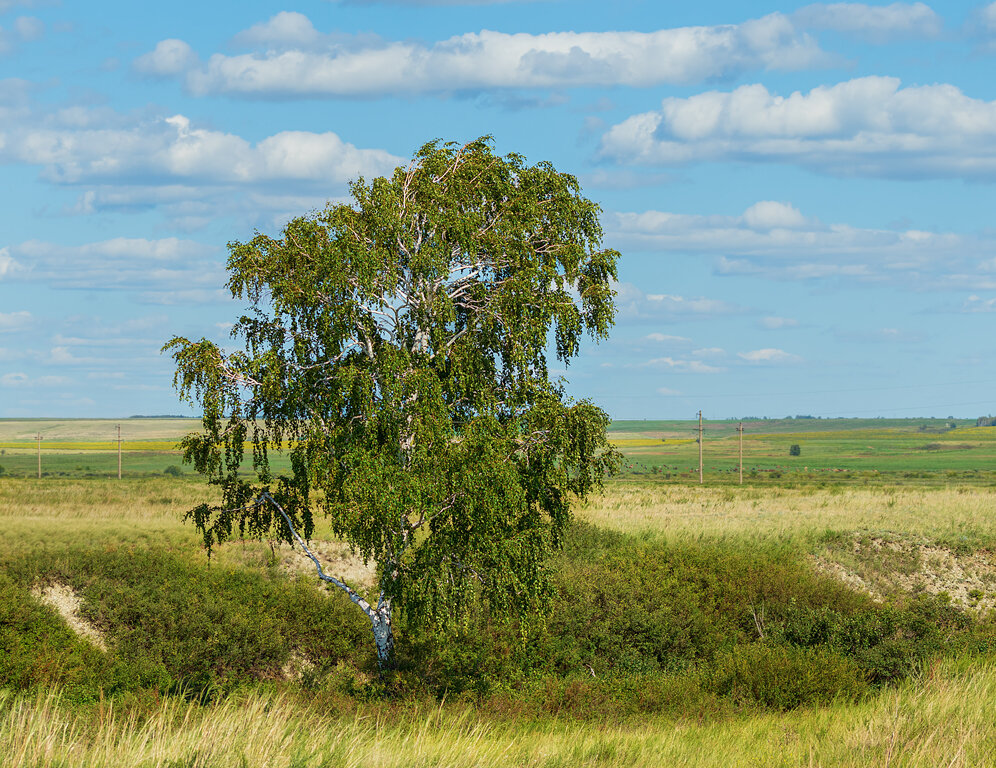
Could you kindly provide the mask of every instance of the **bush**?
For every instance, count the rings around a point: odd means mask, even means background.
[[[853,661],[827,650],[789,647],[771,647],[759,644],[738,647],[716,659],[715,663],[703,673],[704,688],[718,695],[729,697],[742,706],[759,706],[770,709],[786,710],[809,704],[826,704],[836,699],[855,700],[869,691],[866,673]]]
[[[164,475],[174,477],[178,477],[183,475],[182,469],[178,466],[174,465],[170,465],[165,468],[163,472]]]
[[[312,581],[287,579],[240,568],[207,567],[201,556],[187,560],[162,551],[125,548],[109,550],[73,550],[62,554],[54,564],[24,559],[10,564],[9,571],[21,586],[8,585],[9,597],[0,581],[0,601],[13,606],[6,614],[0,609],[0,687],[23,689],[45,684],[71,685],[81,676],[93,690],[120,691],[146,689],[202,696],[259,680],[279,679],[293,653],[313,662],[348,661],[358,668],[373,664],[368,625],[345,597],[317,589]],[[37,604],[27,593],[27,584],[53,581],[71,584],[84,599],[83,617],[103,630],[111,651],[105,655],[75,638],[53,612]],[[44,674],[32,672],[35,666],[45,670]],[[18,665],[3,662],[8,657]]]
[[[5,473],[5,469],[2,464],[1,466],[0,464],[0,476],[1,476]]]
[[[794,444],[790,446],[789,453],[790,456],[801,456],[801,446],[798,444]]]

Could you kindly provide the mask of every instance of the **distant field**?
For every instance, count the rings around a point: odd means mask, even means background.
[[[996,427],[974,427],[975,421],[939,419],[786,419],[744,421],[744,478],[753,483],[889,482],[932,484],[956,481],[983,485],[996,484]],[[65,477],[117,474],[117,425],[121,427],[124,472],[134,475],[161,474],[167,467],[181,464],[178,440],[201,427],[198,419],[132,419],[114,420],[0,420],[0,465],[9,476],[29,476],[37,474],[37,434],[41,434],[42,475]],[[621,479],[653,478],[661,482],[682,483],[698,481],[697,422],[689,421],[615,421],[610,426],[610,439],[625,457]],[[705,422],[703,448],[707,484],[729,484],[737,481],[739,443],[736,420]],[[278,455],[273,462],[278,469],[287,464]],[[799,445],[799,456],[790,456],[791,446]]]

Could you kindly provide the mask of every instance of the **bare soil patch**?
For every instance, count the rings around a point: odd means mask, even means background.
[[[78,594],[68,585],[57,582],[43,586],[39,585],[32,590],[32,595],[43,603],[52,607],[62,616],[72,631],[103,651],[107,651],[107,644],[100,630],[84,618],[81,612],[82,606],[82,601]]]
[[[812,558],[818,570],[870,595],[880,601],[902,594],[930,593],[948,595],[953,603],[987,614],[996,607],[996,553],[983,551],[964,555],[927,542],[856,535],[850,549],[827,551]]]

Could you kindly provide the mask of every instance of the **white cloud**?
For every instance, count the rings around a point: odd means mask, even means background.
[[[0,312],[0,333],[18,330],[24,327],[30,323],[32,319],[31,313],[27,311],[16,311],[7,313]]]
[[[237,43],[258,45],[258,50],[239,55],[214,54],[201,64],[186,56],[186,84],[195,95],[222,93],[257,96],[363,96],[387,93],[404,94],[511,88],[558,88],[576,86],[648,86],[662,83],[687,84],[734,77],[748,71],[795,70],[825,65],[831,60],[810,36],[796,28],[791,19],[780,12],[734,25],[687,27],[645,32],[599,32],[505,33],[487,30],[457,36],[428,45],[410,41],[386,41],[319,34],[303,14],[284,12],[235,36]],[[138,61],[155,73],[158,48]],[[176,59],[165,57],[171,67]]]
[[[681,319],[699,319],[743,313],[743,308],[725,301],[703,297],[687,298],[679,295],[657,294],[648,294],[634,284],[622,282],[614,284],[617,312],[621,317],[640,318],[654,320],[671,321]],[[683,342],[691,341],[680,337],[669,337],[662,334],[656,339],[654,333],[645,337],[649,340],[671,341],[679,339]]]
[[[636,367],[645,368],[666,369],[678,373],[688,373],[715,374],[725,372],[724,368],[709,365],[698,360],[677,359],[669,356],[650,359],[640,364]]]
[[[350,179],[388,174],[405,160],[381,149],[361,149],[330,132],[284,131],[252,143],[235,134],[198,127],[183,115],[146,119],[122,115],[105,108],[72,108],[43,112],[24,107],[21,83],[0,80],[0,162],[40,165],[42,179],[59,184],[85,186],[76,202],[62,206],[66,215],[87,215],[103,211],[129,212],[155,209],[181,231],[194,231],[225,215],[239,216],[243,226],[264,228],[279,227],[296,215],[325,207],[326,202],[341,200]],[[14,266],[0,249],[0,277]]]
[[[772,316],[762,318],[759,322],[762,328],[773,330],[798,327],[799,324],[797,319]]]
[[[0,13],[5,13],[14,8],[19,6],[22,7],[31,7],[43,4],[37,0],[0,0]]]
[[[192,241],[175,238],[152,240],[137,238],[116,238],[74,247],[34,240],[11,246],[10,250],[24,266],[9,275],[9,279],[26,282],[41,282],[56,289],[120,290],[136,292],[142,300],[153,303],[183,303],[190,299],[220,301],[230,297],[219,287],[225,284],[224,264],[219,249]]]
[[[44,33],[44,23],[35,17],[21,16],[14,20],[11,31],[0,26],[0,55],[12,52],[20,42],[28,42],[40,39]]]
[[[691,339],[685,337],[665,334],[655,332],[647,335],[645,338],[650,341],[662,343],[676,343],[681,344],[690,343]]]
[[[759,84],[742,86],[730,92],[711,91],[686,98],[665,98],[659,111],[635,115],[612,127],[602,138],[601,156],[626,164],[671,166],[704,161],[788,162],[832,175],[898,178],[955,178],[996,180],[996,103],[972,98],[951,84],[901,87],[897,78],[871,76],[780,97]]]
[[[44,23],[39,19],[35,17],[25,16],[20,16],[14,22],[13,27],[14,31],[19,38],[24,41],[31,41],[39,39],[43,36],[45,27]]]
[[[35,128],[8,134],[4,145],[0,145],[0,158],[43,166],[46,179],[61,183],[77,183],[139,179],[178,180],[214,184],[240,184],[279,181],[308,181],[341,186],[358,175],[387,173],[402,160],[381,150],[359,149],[330,132],[320,134],[300,131],[285,131],[266,138],[254,145],[237,135],[193,127],[189,119],[181,115],[170,117],[126,128],[56,129]]]
[[[765,348],[748,352],[737,353],[739,357],[751,363],[759,364],[764,363],[787,363],[800,362],[802,358],[780,349],[772,348]]]
[[[742,217],[745,224],[753,230],[769,230],[778,228],[793,229],[800,229],[810,223],[796,208],[789,204],[775,201],[760,201],[747,208]]]
[[[706,298],[686,298],[678,295],[658,294],[647,294],[646,298],[649,303],[670,314],[714,315],[719,314],[729,314],[737,311],[736,307],[724,301]]]
[[[996,257],[996,232],[982,235],[903,230],[857,228],[844,224],[827,224],[814,217],[805,217],[795,207],[785,203],[757,203],[738,216],[678,214],[658,211],[608,214],[605,218],[608,239],[623,250],[665,253],[702,253],[715,255],[717,273],[750,275],[796,280],[824,278],[901,283],[925,289],[996,286],[996,274],[991,268]]]
[[[236,36],[233,42],[250,47],[255,46],[287,48],[297,46],[310,47],[322,41],[322,36],[314,27],[311,21],[302,13],[287,11],[281,11],[267,21],[256,24]]]
[[[8,247],[0,248],[0,280],[9,273],[14,271],[18,266],[11,255]]]
[[[73,383],[73,380],[65,377],[48,375],[44,376],[32,377],[22,372],[14,372],[0,376],[0,386],[12,388],[65,386]]]
[[[965,301],[961,309],[962,312],[973,314],[978,313],[989,313],[996,312],[996,297],[987,299],[981,297],[976,295],[971,295]]]
[[[175,76],[196,65],[198,61],[197,55],[187,43],[178,39],[167,39],[159,42],[152,51],[141,56],[133,62],[133,69],[139,73],[158,77]]]
[[[943,21],[930,7],[920,1],[912,4],[896,2],[886,6],[875,6],[859,3],[814,4],[797,10],[792,17],[801,27],[817,29],[827,29],[847,33],[878,42],[896,38],[935,38],[943,31]]]

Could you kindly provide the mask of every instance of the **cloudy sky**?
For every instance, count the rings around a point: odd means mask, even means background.
[[[617,325],[610,342],[588,347],[566,373],[571,394],[592,397],[617,418],[772,416],[973,416],[996,412],[996,3],[893,4],[618,0],[615,4],[583,0],[249,0],[239,3],[72,3],[55,0],[0,0],[0,417],[187,413],[171,389],[172,364],[158,350],[173,333],[222,341],[240,309],[224,292],[226,245],[343,197],[350,178],[386,174],[430,138],[463,141],[493,133],[498,151],[515,151],[579,176],[586,194],[601,203],[607,244],[621,251]]]

